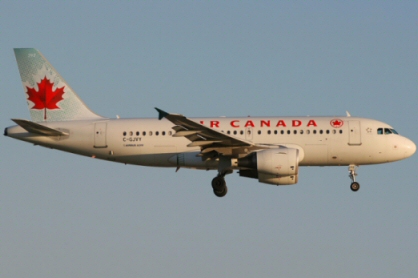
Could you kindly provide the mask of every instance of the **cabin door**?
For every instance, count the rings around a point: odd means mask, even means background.
[[[348,144],[351,145],[361,145],[361,136],[360,121],[350,121],[348,122],[349,130],[349,140]]]
[[[94,147],[97,148],[106,148],[107,146],[106,135],[107,123],[105,122],[96,122],[94,128]]]

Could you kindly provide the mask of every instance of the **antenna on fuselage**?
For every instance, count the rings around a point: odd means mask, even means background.
[[[351,117],[351,115],[347,110],[346,113],[347,117]]]

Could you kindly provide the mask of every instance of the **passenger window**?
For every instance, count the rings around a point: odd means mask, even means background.
[[[328,130],[326,130],[326,134],[329,134],[331,132]]]
[[[162,135],[165,136],[166,134],[165,130],[164,132],[163,130]]]
[[[339,133],[342,134],[343,132],[343,130],[340,130]]]
[[[281,130],[281,132],[279,132],[283,135],[284,134],[284,130]]]
[[[258,130],[258,134],[260,135],[261,134],[261,130]]]
[[[289,130],[288,129],[287,134],[290,134],[292,132]]]
[[[333,134],[336,134],[337,133],[336,130],[333,130]]]
[[[158,130],[157,132],[156,130],[155,135],[158,136],[159,134]]]
[[[151,130],[149,133],[150,136],[153,136],[151,135],[153,134]]]
[[[127,133],[125,132],[123,132],[123,136],[126,136]]]
[[[227,132],[228,136],[230,133],[229,129]]]
[[[313,130],[313,134],[316,134],[318,132],[315,130]]]
[[[241,129],[240,134],[243,135],[244,133],[243,129],[242,131]]]
[[[138,130],[136,133],[136,136],[139,136],[140,134],[140,132]]]
[[[169,135],[171,136],[172,135],[172,131],[169,131]]]
[[[143,132],[143,136],[146,136],[146,132],[144,130]]]
[[[129,133],[130,136],[133,136],[133,132],[131,130]]]
[[[271,133],[270,129],[269,131],[268,129],[267,134],[270,135]]]
[[[303,134],[305,132],[302,130],[300,130],[300,134]]]
[[[235,135],[237,135],[237,131],[235,129],[233,133]]]
[[[294,130],[294,132],[292,132],[296,135],[297,134],[297,130]]]
[[[306,134],[310,134],[310,130],[308,130],[307,129]]]

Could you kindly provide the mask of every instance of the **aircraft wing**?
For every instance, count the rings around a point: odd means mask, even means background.
[[[245,140],[236,138],[210,128],[192,120],[191,120],[180,114],[171,114],[157,108],[155,108],[159,113],[159,119],[165,118],[170,121],[175,125],[173,128],[176,132],[172,137],[184,137],[191,141],[188,147],[200,147],[203,154],[213,151],[224,154],[229,155],[243,153],[245,153],[256,146],[252,142]]]

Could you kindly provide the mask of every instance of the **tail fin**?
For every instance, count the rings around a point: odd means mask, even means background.
[[[18,48],[14,50],[22,82],[26,95],[32,121],[36,122],[47,121],[62,121],[71,120],[100,119],[102,117],[92,112],[84,103],[61,76],[38,50],[31,48]]]

